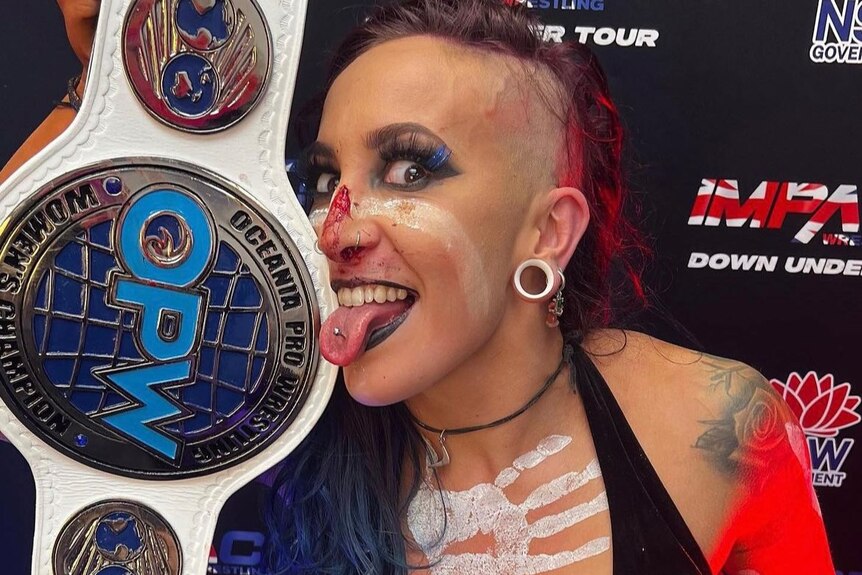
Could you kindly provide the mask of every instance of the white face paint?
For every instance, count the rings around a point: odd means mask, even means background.
[[[467,310],[479,317],[487,313],[489,301],[489,288],[484,279],[486,277],[483,260],[478,249],[457,218],[450,212],[433,204],[410,197],[405,198],[393,197],[384,200],[371,196],[362,198],[353,212],[354,218],[385,218],[395,224],[440,240],[443,251],[450,253],[457,249],[459,266],[457,272],[464,288],[464,293],[469,295],[471,304]]]
[[[362,215],[366,217],[380,217],[388,219],[395,224],[419,231],[427,231],[429,222],[423,222],[420,210],[424,204],[416,201],[412,198],[391,197],[384,200],[372,196],[363,197],[358,208]]]
[[[566,510],[528,522],[527,513],[555,502],[600,478],[601,473],[597,460],[591,461],[583,471],[567,473],[533,490],[521,504],[513,504],[503,490],[515,482],[523,470],[537,467],[571,443],[572,438],[555,435],[544,439],[536,449],[521,456],[499,474],[493,484],[481,484],[463,492],[439,491],[432,488],[426,480],[408,507],[408,526],[414,538],[432,565],[430,573],[440,575],[503,573],[513,575],[531,575],[549,572],[607,552],[610,547],[610,536],[605,536],[582,542],[574,549],[551,554],[529,555],[531,541],[552,536],[608,510],[607,496],[604,491],[588,501],[574,505]],[[480,535],[492,535],[495,544],[484,553],[447,553],[447,548],[456,543],[466,542]]]

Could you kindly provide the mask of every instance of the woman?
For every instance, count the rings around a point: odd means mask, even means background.
[[[321,348],[325,358],[343,367],[343,381],[317,427],[280,468],[270,520],[277,540],[276,566],[288,573],[632,573],[825,574],[834,572],[811,483],[804,435],[788,410],[756,371],[738,362],[695,353],[632,331],[612,330],[611,268],[626,270],[634,297],[641,293],[634,266],[626,263],[640,245],[622,213],[619,120],[599,66],[585,47],[541,44],[526,9],[492,0],[411,0],[378,11],[348,38],[336,56],[316,140],[301,162],[306,187],[315,196],[311,213],[341,306],[322,327]],[[71,38],[85,55],[95,3],[69,0],[64,7]]]

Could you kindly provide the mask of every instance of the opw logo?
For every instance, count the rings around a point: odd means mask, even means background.
[[[158,387],[178,386],[192,382],[204,315],[208,302],[208,291],[197,287],[213,260],[215,225],[200,203],[188,195],[177,190],[157,188],[140,194],[124,210],[117,222],[114,240],[121,265],[127,274],[113,273],[108,281],[110,303],[135,312],[138,319],[135,331],[136,339],[146,359],[142,362],[95,372],[95,376],[104,378],[119,393],[128,399],[133,407],[103,415],[103,422],[132,440],[173,462],[179,455],[180,442],[158,427],[191,411],[158,391]]]
[[[132,476],[190,476],[222,468],[257,453],[283,431],[301,407],[316,368],[316,306],[303,260],[284,229],[239,190],[208,175],[174,167],[135,164],[94,170],[42,191],[15,212],[0,237],[0,327],[1,393],[18,416],[38,434],[69,455],[89,465]]]

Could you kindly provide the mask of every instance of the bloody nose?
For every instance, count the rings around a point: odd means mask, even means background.
[[[349,188],[345,185],[341,185],[336,191],[323,224],[320,243],[321,248],[330,260],[341,262],[350,262],[363,250],[357,243],[352,245],[349,239],[343,239],[344,233],[343,229],[345,221],[351,217],[351,201]]]

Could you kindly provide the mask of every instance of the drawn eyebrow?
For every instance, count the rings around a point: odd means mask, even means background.
[[[435,141],[439,144],[443,145],[444,141],[432,131],[423,125],[415,123],[394,123],[372,131],[366,134],[365,139],[365,145],[370,149],[379,149],[384,145],[404,136],[422,135]]]
[[[370,131],[365,135],[364,142],[367,148],[373,150],[379,150],[389,144],[396,141],[400,138],[407,136],[413,137],[420,135],[432,140],[438,146],[446,149],[442,150],[448,153],[446,157],[451,153],[443,140],[427,127],[417,123],[395,123]],[[315,141],[302,151],[300,157],[300,162],[307,166],[321,161],[326,161],[332,164],[336,164],[337,160],[334,148],[326,143]]]

